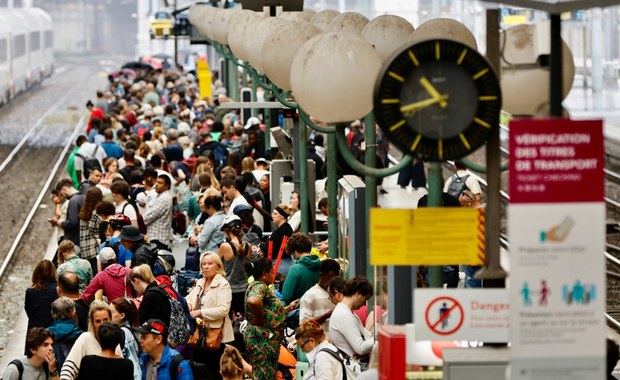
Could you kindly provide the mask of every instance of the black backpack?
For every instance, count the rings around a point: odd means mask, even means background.
[[[209,370],[205,364],[195,362],[191,360],[187,360],[192,372],[194,380],[212,380],[213,378]],[[169,368],[169,372],[171,380],[176,380],[177,378],[179,364],[186,359],[180,354],[173,357]]]
[[[83,169],[82,174],[83,178],[88,178],[89,174],[92,170],[97,169],[102,172],[103,172],[101,165],[99,161],[96,157],[97,152],[99,148],[99,145],[97,145],[94,151],[92,156],[87,158],[76,152],[76,156],[80,157],[83,161]]]
[[[458,198],[463,191],[467,189],[466,181],[470,175],[468,174],[461,177],[456,174],[452,175],[452,180],[449,185],[447,191],[448,194],[456,198]]]
[[[132,268],[142,264],[148,264],[153,270],[158,259],[158,253],[159,249],[157,245],[153,243],[143,244],[139,247],[137,249],[132,258],[131,266]]]

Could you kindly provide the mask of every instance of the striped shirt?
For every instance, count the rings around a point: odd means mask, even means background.
[[[326,289],[324,289],[317,284],[316,284],[304,293],[300,300],[300,323],[306,320],[315,318],[321,316],[335,308],[335,306],[329,299],[329,295]],[[321,325],[325,332],[329,331],[329,318]]]

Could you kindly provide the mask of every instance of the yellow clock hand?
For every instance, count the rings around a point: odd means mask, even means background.
[[[427,78],[423,77],[421,77],[419,81],[420,83],[431,96],[436,99],[441,97],[441,95],[440,94]],[[444,108],[447,106],[447,102],[444,100],[439,102],[441,107]]]
[[[409,104],[401,107],[400,110],[403,114],[408,114],[410,115],[421,109],[425,108],[434,104],[443,102],[447,104],[446,100],[448,99],[448,94],[444,95],[438,95],[440,96],[428,99]]]

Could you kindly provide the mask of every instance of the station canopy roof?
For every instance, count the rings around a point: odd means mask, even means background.
[[[498,0],[482,0],[483,2],[508,5],[517,7],[526,8],[544,11],[555,14],[571,11],[601,7],[606,7],[620,4],[620,0]]]

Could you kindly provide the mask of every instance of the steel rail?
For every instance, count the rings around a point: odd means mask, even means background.
[[[77,136],[83,127],[86,117],[85,113],[78,122],[71,135],[68,139],[65,145],[49,175],[28,215],[3,261],[0,270],[0,279],[2,279],[7,268],[11,262],[16,250],[39,207],[43,199],[46,195],[52,182],[63,162]]]
[[[38,128],[42,126],[46,119],[60,108],[80,87],[80,85],[76,86],[66,93],[40,117],[37,121],[28,131],[0,165],[0,172],[1,174],[10,163],[30,137]]]

